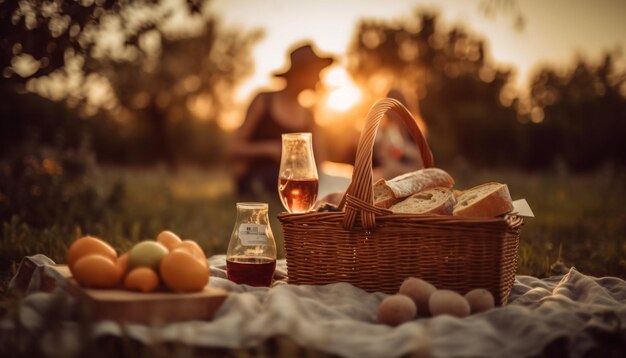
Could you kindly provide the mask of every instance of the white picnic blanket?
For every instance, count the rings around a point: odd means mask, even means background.
[[[280,281],[271,288],[256,288],[235,284],[225,279],[225,257],[220,255],[209,258],[212,269],[211,286],[223,288],[233,292],[218,311],[212,321],[196,321],[176,323],[158,327],[138,325],[121,326],[115,322],[105,321],[95,324],[93,335],[129,336],[147,344],[170,342],[178,342],[199,347],[243,348],[257,345],[272,337],[288,336],[301,346],[347,357],[394,357],[413,352],[426,356],[443,357],[517,357],[559,352],[575,357],[626,350],[626,281],[612,277],[597,278],[584,275],[573,269],[563,276],[555,276],[543,280],[528,276],[517,276],[508,305],[462,319],[446,316],[416,320],[393,328],[376,323],[377,305],[387,295],[380,293],[368,293],[349,284],[341,283],[321,286],[289,285]],[[55,293],[32,293],[23,300],[21,308],[24,325],[35,329]],[[68,331],[64,339],[52,341],[53,346],[43,348],[54,352],[64,345],[70,353],[75,343],[71,337],[81,328],[69,318],[63,327]],[[28,291],[37,291],[45,265],[52,263],[44,256],[39,255],[25,259],[36,263],[37,267],[30,280]],[[277,278],[284,279],[286,274],[284,259],[277,266]],[[11,329],[11,322],[6,318],[0,320],[0,331]]]

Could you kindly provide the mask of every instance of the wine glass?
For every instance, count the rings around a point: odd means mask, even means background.
[[[282,150],[278,184],[278,192],[284,207],[289,213],[304,213],[311,209],[317,198],[318,192],[319,180],[312,147],[312,134],[307,132],[305,133],[290,133],[282,134]]]

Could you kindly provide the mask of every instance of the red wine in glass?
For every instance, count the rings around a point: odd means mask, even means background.
[[[266,257],[253,257],[235,256],[227,259],[227,275],[229,280],[239,284],[246,284],[251,286],[264,287],[269,287],[271,284],[276,265],[276,260]]]

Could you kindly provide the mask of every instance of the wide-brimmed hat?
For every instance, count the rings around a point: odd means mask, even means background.
[[[290,60],[288,69],[275,72],[274,75],[278,77],[283,77],[292,72],[314,71],[318,72],[332,64],[334,62],[334,58],[330,56],[326,57],[318,55],[310,43],[306,43],[296,48],[290,53],[289,58]]]

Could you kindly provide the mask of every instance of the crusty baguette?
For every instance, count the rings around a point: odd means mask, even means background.
[[[378,180],[373,187],[374,205],[378,207],[388,208],[392,205],[411,195],[430,188],[437,187],[442,187],[451,188],[454,184],[454,180],[448,173],[441,169],[437,168],[426,168],[404,174],[387,181],[383,179]]]
[[[390,210],[396,213],[431,214],[451,215],[456,201],[456,199],[451,189],[443,187],[436,187],[434,188],[428,189],[412,195],[396,204],[390,207]]]
[[[513,209],[512,200],[507,185],[495,182],[489,182],[472,188],[465,191],[457,198],[457,203],[454,208],[453,215],[457,216],[474,217],[495,217],[509,212]]]

